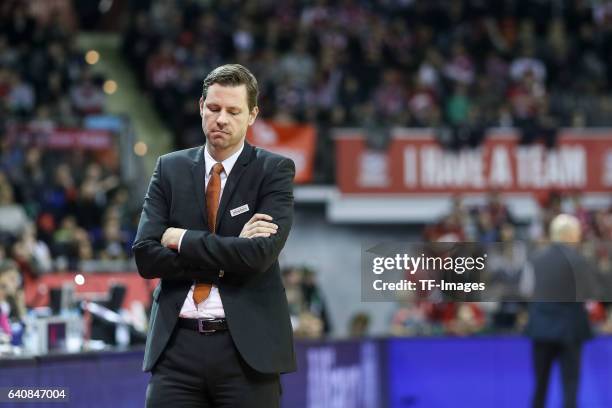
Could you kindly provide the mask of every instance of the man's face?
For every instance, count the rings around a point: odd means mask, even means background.
[[[202,128],[205,134],[209,147],[218,152],[227,151],[238,147],[244,140],[248,126],[252,125],[258,113],[258,108],[254,107],[252,111],[249,111],[247,99],[247,90],[244,84],[237,86],[226,86],[218,84],[213,84],[208,89],[206,99],[200,98],[200,112],[202,119]]]
[[[4,272],[0,277],[0,286],[3,286],[6,295],[14,295],[19,287],[20,283],[20,276],[18,270],[13,269]]]
[[[582,235],[581,228],[579,224],[577,225],[576,225],[572,232],[571,241],[571,242],[575,243],[579,243],[581,241]]]

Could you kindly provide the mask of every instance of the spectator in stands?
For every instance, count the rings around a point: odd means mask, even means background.
[[[30,129],[37,137],[44,138],[54,130],[60,122],[57,117],[58,116],[52,114],[52,105],[44,104],[44,103],[37,106],[36,111],[34,117],[27,123]]]
[[[0,345],[6,344],[10,343],[12,334],[12,330],[9,319],[8,314],[7,292],[7,288],[5,284],[0,281]]]
[[[21,278],[16,264],[11,261],[7,260],[0,263],[0,344],[7,343],[20,344],[21,340],[21,334],[23,331],[23,322],[26,314],[26,310],[24,292],[21,286]]]
[[[401,300],[398,308],[394,313],[391,319],[391,326],[390,331],[392,335],[399,336],[418,336],[434,334],[435,328],[430,319],[431,303],[424,300],[419,300],[412,296],[408,296]]]
[[[22,166],[17,166],[12,176],[18,190],[16,194],[23,205],[27,213],[31,216],[38,213],[41,209],[42,192],[46,183],[46,175],[42,163],[42,149],[33,146],[26,149]]]
[[[298,327],[294,331],[295,338],[314,339],[318,339],[322,337],[323,333],[323,326],[322,321],[311,313],[307,312],[304,312],[299,315],[299,323]]]
[[[72,269],[76,267],[79,259],[79,242],[82,240],[89,240],[87,232],[78,225],[74,216],[68,215],[62,219],[57,229],[53,235],[52,253],[56,258],[61,259],[62,262],[56,263],[56,268],[60,270],[68,268]]]
[[[492,222],[496,229],[499,229],[503,225],[507,223],[514,223],[512,216],[506,204],[503,202],[501,194],[497,191],[493,190],[488,193],[488,201],[482,211],[489,213],[491,217]]]
[[[487,259],[487,266],[486,270],[491,278],[487,290],[502,302],[497,302],[492,310],[491,321],[492,328],[497,331],[515,331],[519,329],[520,319],[524,307],[517,302],[504,302],[505,298],[515,299],[519,298],[519,286],[522,274],[527,265],[528,247],[527,243],[516,238],[515,227],[509,223],[504,223],[500,229],[499,242],[486,247]]]
[[[595,230],[595,235],[600,239],[608,242],[612,241],[612,208],[607,210],[603,209],[599,209],[594,212],[594,218],[593,222]]]
[[[0,309],[3,309],[7,314],[10,325],[11,344],[16,346],[23,345],[23,335],[25,328],[25,320],[27,311],[25,300],[25,292],[22,282],[22,278],[15,263],[8,261],[4,265],[0,264],[0,286],[3,286],[6,294],[6,301],[3,305],[0,300]]]
[[[71,102],[76,112],[82,115],[95,114],[103,112],[106,97],[100,85],[95,80],[89,70],[84,72],[80,81],[73,85],[70,91]]]
[[[370,316],[366,313],[360,312],[355,314],[354,314],[349,323],[349,337],[354,338],[361,338],[367,336],[369,332],[370,320]]]
[[[24,81],[20,73],[13,73],[13,74],[10,80],[10,93],[8,96],[8,104],[11,111],[18,116],[26,116],[32,112],[35,106],[35,96],[33,87],[28,83]]]
[[[373,95],[374,101],[374,105],[377,111],[377,116],[382,123],[407,123],[409,119],[405,117],[407,111],[408,103],[405,86],[402,82],[402,78],[399,71],[388,69],[383,72],[383,77],[382,81],[374,91]],[[420,112],[421,105],[417,101],[414,105],[413,114]]]
[[[106,202],[105,193],[98,188],[99,185],[96,179],[86,176],[85,180],[80,184],[78,197],[75,203],[75,213],[79,224],[86,229],[92,229],[101,224],[101,214]]]
[[[444,216],[442,220],[435,224],[426,227],[424,231],[424,238],[430,242],[460,242],[465,240],[465,235],[464,226],[462,225],[463,219],[459,217],[457,213],[451,213],[451,214]]]
[[[24,230],[17,241],[13,245],[12,251],[14,259],[25,269],[29,270],[31,274],[36,276],[41,274],[50,272],[52,268],[52,261],[49,248],[46,243],[38,239],[36,227],[34,223],[29,223]]]
[[[123,230],[132,231],[133,229],[133,225],[131,217],[133,214],[133,209],[130,205],[130,198],[128,189],[124,185],[119,185],[117,188],[112,190],[112,193],[109,193],[109,199],[105,217],[108,217],[109,212],[113,212],[113,217],[115,217],[119,220]]]
[[[15,202],[13,188],[5,174],[0,171],[0,234],[4,233],[15,237],[21,233],[25,228],[28,222],[28,218],[23,208]]]
[[[328,317],[324,301],[320,290],[316,284],[314,273],[308,269],[293,267],[289,267],[283,270],[282,275],[284,285],[289,306],[290,316],[295,335],[310,338],[317,338],[330,331],[331,327]]]
[[[469,85],[474,81],[475,75],[475,68],[472,59],[466,50],[463,44],[459,43],[455,43],[452,48],[451,56],[444,68],[444,73],[447,78],[453,82],[462,84]]]
[[[568,212],[575,216],[580,222],[581,226],[581,230],[583,231],[583,236],[588,237],[592,237],[593,232],[591,224],[592,222],[592,216],[588,210],[583,206],[582,200],[582,196],[579,192],[575,192],[570,199],[570,207],[568,210]]]
[[[500,227],[499,240],[499,244],[495,246],[496,251],[491,255],[487,261],[488,269],[495,273],[496,269],[501,274],[510,277],[518,277],[527,259],[527,250],[525,242],[517,240],[515,227],[509,223],[505,223]]]
[[[561,213],[562,197],[557,191],[550,191],[538,198],[539,204],[538,212],[535,217],[531,220],[530,231],[530,239],[539,242],[546,241],[548,236],[547,231],[550,223],[555,216]]]
[[[83,230],[78,235],[84,239],[79,239],[77,245],[77,255],[79,268],[82,268],[83,263],[89,261],[94,260],[95,254],[92,243],[87,234]]]
[[[23,322],[27,313],[21,275],[18,269],[18,265],[14,262],[8,260],[0,263],[0,285],[4,288],[5,302],[4,306],[0,300],[0,307],[6,314],[10,322]]]
[[[55,220],[59,220],[68,213],[74,211],[74,207],[78,196],[78,187],[74,179],[72,171],[70,167],[67,163],[60,163],[55,169],[53,180],[50,184],[43,192],[42,204],[44,211],[52,214]]]
[[[498,241],[499,236],[499,232],[494,223],[491,213],[487,211],[481,211],[477,213],[477,228],[478,232],[477,239],[479,242],[486,243],[493,243]]]
[[[486,321],[486,317],[482,308],[478,303],[474,302],[454,303],[447,303],[443,309],[442,320],[446,333],[459,336],[472,335],[481,332],[485,327]]]
[[[306,38],[299,38],[294,42],[293,49],[280,59],[280,73],[290,86],[294,86],[299,89],[305,90],[310,87],[315,76],[315,70],[316,66],[313,58],[307,50]]]
[[[13,66],[17,62],[18,58],[18,54],[15,49],[11,48],[9,45],[7,37],[3,34],[0,34],[0,66],[4,67]],[[5,79],[6,72],[5,70],[3,76]]]
[[[331,322],[329,318],[326,304],[323,293],[316,280],[316,272],[308,268],[304,268],[302,276],[302,288],[305,305],[309,312],[319,319],[320,319],[323,325],[323,334],[331,334]]]
[[[171,41],[165,41],[160,44],[159,49],[155,54],[151,56],[147,64],[147,79],[148,83],[156,94],[155,96],[159,98],[164,96],[171,92],[171,89],[175,84],[179,77],[180,71],[180,66],[173,52],[173,47]],[[161,103],[163,101],[157,101]]]
[[[467,87],[463,84],[457,84],[454,89],[453,93],[447,101],[446,110],[446,114],[451,125],[458,126],[465,124],[467,122],[470,110],[470,100],[467,94]]]
[[[441,85],[442,87],[440,73],[443,68],[442,67],[444,63],[444,59],[440,54],[436,48],[428,48],[425,52],[425,56],[418,69],[416,78],[416,82],[422,86],[432,90],[437,97],[442,93]]]
[[[523,47],[522,54],[513,60],[510,66],[510,75],[513,80],[518,82],[523,81],[527,78],[541,84],[545,82],[547,74],[546,66],[540,59],[535,56],[535,50],[533,44],[528,44]]]
[[[303,291],[301,290],[302,278],[302,271],[295,267],[287,267],[282,272],[282,277],[289,307],[291,321],[294,331],[299,325],[299,317],[301,313],[305,308],[305,302],[303,296]]]
[[[407,102],[410,112],[412,116],[410,121],[406,118],[398,117],[397,120],[392,120],[391,123],[404,124],[408,124],[419,127],[435,127],[436,123],[435,122],[439,113],[439,107],[434,90],[422,83],[417,81],[415,86],[411,93]]]
[[[105,222],[103,228],[102,237],[99,243],[98,242],[97,252],[100,259],[105,259],[118,260],[127,258],[127,253],[126,249],[129,243],[127,238],[122,230],[118,217],[108,217]]]

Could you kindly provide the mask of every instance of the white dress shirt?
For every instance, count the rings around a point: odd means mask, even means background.
[[[191,286],[178,316],[186,318],[206,318],[210,319],[217,318],[224,318],[225,316],[223,305],[219,293],[218,287],[213,284],[209,296],[203,301],[196,305],[193,299],[193,293],[195,286],[195,282]],[[240,149],[222,162],[224,170],[220,175],[221,181],[221,189],[219,199],[221,199],[227,179],[238,158],[243,151],[244,143]],[[208,184],[213,166],[218,162],[210,155],[206,146],[204,147],[205,163],[205,188],[208,188]],[[184,232],[179,239],[178,249],[179,253]],[[216,216],[220,217],[221,213]]]

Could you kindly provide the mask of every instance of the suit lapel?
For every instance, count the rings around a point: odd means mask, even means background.
[[[220,222],[231,198],[247,166],[252,159],[252,155],[254,152],[254,148],[245,141],[245,144],[243,150],[231,171],[224,187],[217,215],[216,224],[216,231],[219,231]]]
[[[202,217],[207,229],[209,228],[207,220],[207,212],[205,198],[205,169],[204,154],[203,147],[201,147],[198,152],[197,157],[192,166],[192,174],[193,182],[195,193],[196,200],[200,209],[200,213]]]

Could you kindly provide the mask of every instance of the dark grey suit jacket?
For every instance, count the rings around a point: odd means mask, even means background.
[[[288,159],[245,143],[244,148],[228,177],[222,195],[217,217],[216,234],[211,234],[207,223],[205,197],[205,171],[203,147],[189,149],[166,154],[159,158],[148,188],[133,249],[139,273],[145,279],[162,278],[154,291],[149,330],[145,351],[143,371],[152,370],[162,353],[177,322],[179,313],[193,280],[197,279],[218,285],[231,336],[243,359],[255,370],[265,373],[278,373],[294,371],[296,367],[294,355],[292,332],[285,292],[281,281],[278,257],[287,239],[293,221],[293,180],[295,173],[294,163]],[[244,225],[256,212],[269,214],[278,226],[278,232],[274,236],[249,239],[238,237]],[[181,244],[180,254],[161,245],[160,240],[167,227],[187,228]],[[247,204],[249,211],[231,217],[230,210]]]
[[[593,336],[583,301],[588,294],[589,274],[589,264],[577,250],[567,245],[555,243],[536,253],[531,262],[533,266],[535,278],[535,290],[532,298],[537,301],[530,303],[528,308],[529,316],[526,328],[526,334],[535,340],[568,343],[582,342]]]

